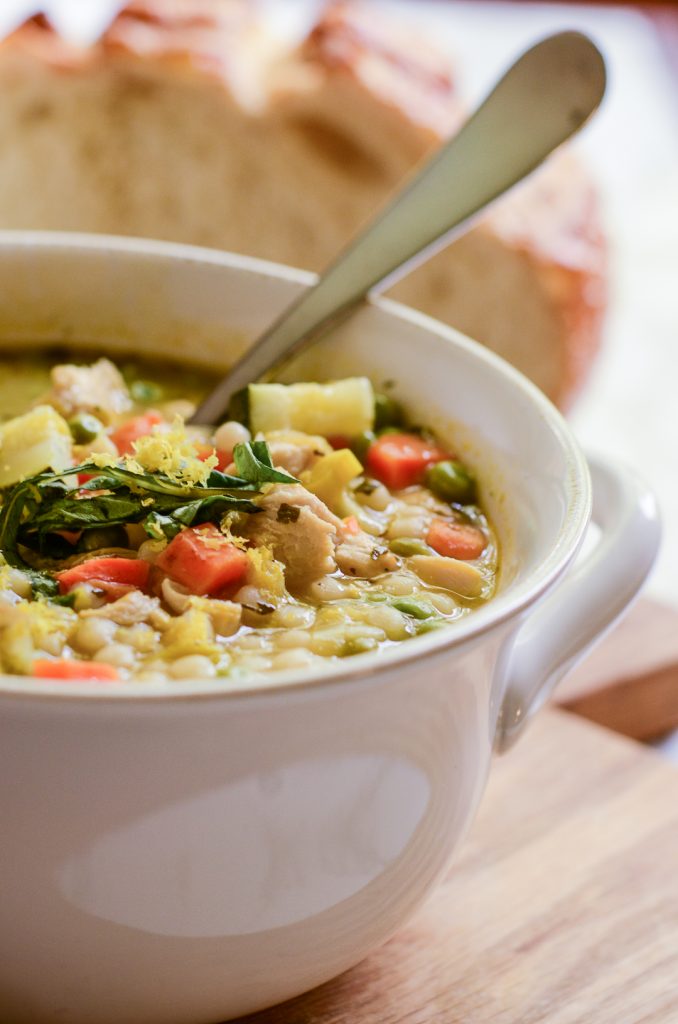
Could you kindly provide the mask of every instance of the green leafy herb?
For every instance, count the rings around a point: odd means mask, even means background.
[[[254,441],[236,445],[233,454],[233,458],[237,471],[241,477],[251,483],[258,485],[268,482],[287,483],[298,483],[296,479],[285,472],[274,468],[272,464],[267,444],[263,441]]]
[[[9,564],[22,569],[29,577],[35,594],[54,595],[58,588],[50,574],[27,568],[19,549],[23,546],[59,557],[61,540],[59,531],[87,531],[140,522],[150,537],[171,539],[184,527],[206,522],[218,522],[229,512],[257,513],[261,509],[250,499],[265,482],[298,483],[294,477],[273,468],[267,444],[260,441],[235,446],[234,457],[239,477],[212,470],[205,484],[183,485],[158,472],[135,473],[119,463],[102,469],[90,462],[56,473],[44,472],[19,483],[6,491],[0,513],[0,548]],[[77,474],[91,474],[91,478],[74,493],[63,479]]]

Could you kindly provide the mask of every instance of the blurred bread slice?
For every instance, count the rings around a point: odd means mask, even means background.
[[[30,20],[0,44],[0,226],[67,229],[156,237],[228,249],[319,270],[428,153],[459,126],[463,113],[447,61],[405,27],[384,20],[367,4],[334,4],[294,50],[270,33],[251,5],[237,0],[139,0],[126,6],[97,43],[83,50],[67,45],[41,16]],[[564,407],[582,383],[600,340],[605,300],[605,249],[594,188],[574,159],[560,155],[500,204],[473,231],[395,287],[394,296],[459,328],[512,361]]]

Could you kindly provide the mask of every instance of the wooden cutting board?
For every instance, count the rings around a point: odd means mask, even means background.
[[[580,666],[559,685],[555,693],[556,702],[567,709],[625,735],[642,740],[655,739],[678,727],[678,610],[645,597],[636,603],[629,613]]]
[[[529,1024],[674,1024],[678,1021],[678,769],[643,747],[562,711],[543,711],[514,750],[496,760],[480,814],[448,877],[412,922],[367,960],[338,979],[280,1007],[246,1018],[248,1024]]]

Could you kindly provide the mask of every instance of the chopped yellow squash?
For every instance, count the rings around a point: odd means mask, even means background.
[[[0,487],[6,487],[48,469],[58,472],[72,465],[72,437],[67,423],[52,406],[40,405],[21,416],[13,418],[0,426]]]
[[[165,658],[169,661],[189,655],[199,654],[216,659],[220,653],[220,649],[215,642],[214,628],[210,618],[204,611],[197,608],[191,607],[181,615],[172,619],[162,635],[163,653]]]
[[[318,460],[312,469],[302,474],[302,481],[306,487],[334,511],[340,501],[344,490],[351,480],[360,475],[363,471],[362,465],[350,449],[345,448],[334,451],[330,454]]]
[[[249,566],[247,574],[247,583],[254,586],[266,596],[278,601],[286,596],[284,565],[274,558],[271,548],[265,545],[256,548],[250,548],[246,551],[249,562]]]

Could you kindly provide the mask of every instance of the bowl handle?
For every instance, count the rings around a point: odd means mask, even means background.
[[[656,502],[652,494],[630,469],[589,458],[593,487],[592,522],[599,528],[600,536],[593,550],[578,557],[574,566],[531,613],[519,630],[506,654],[503,699],[495,741],[496,749],[503,752],[513,744],[530,718],[547,699],[558,682],[604,634],[627,608],[648,575],[656,556],[661,532]]]

